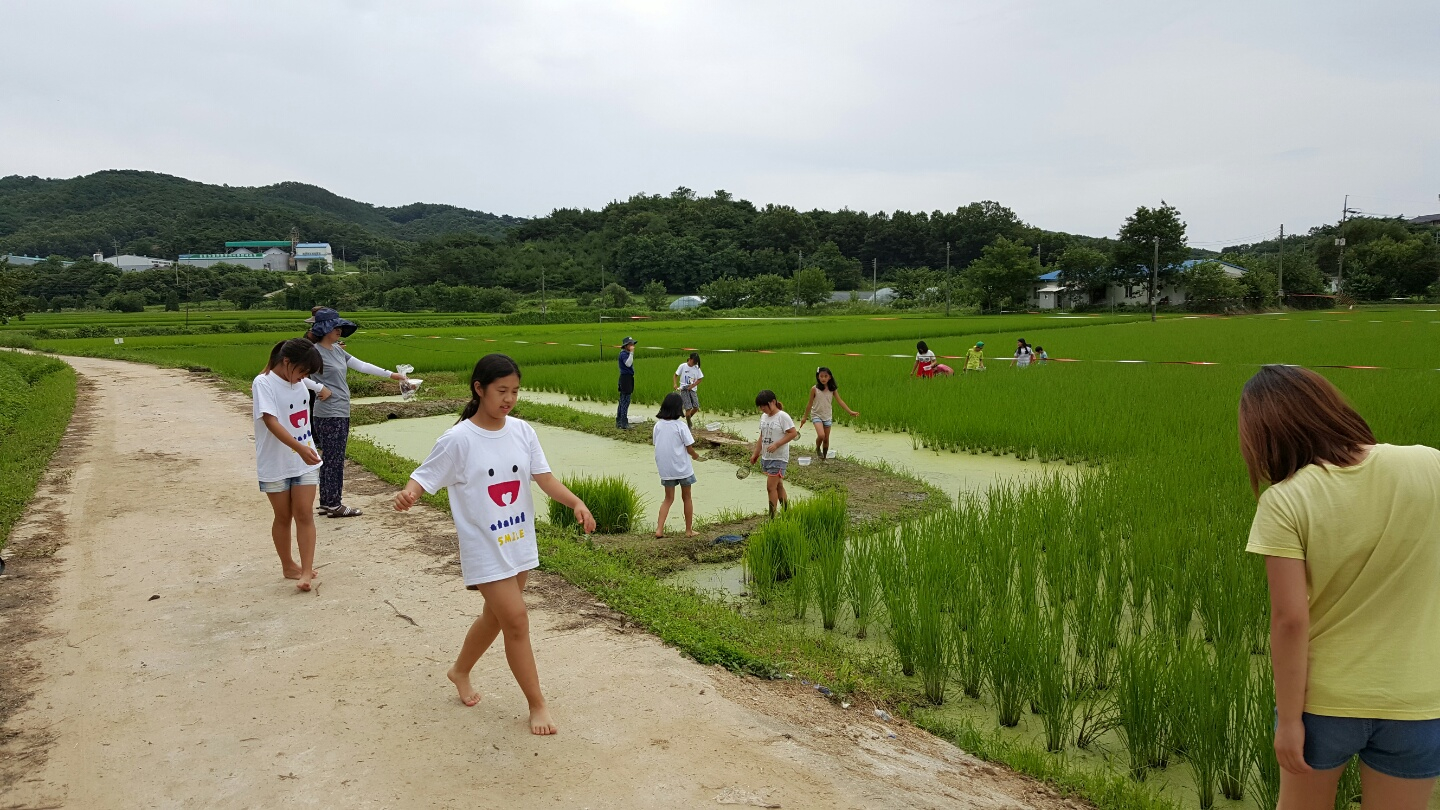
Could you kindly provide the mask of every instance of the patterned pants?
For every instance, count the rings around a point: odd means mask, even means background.
[[[323,461],[323,465],[320,470],[319,505],[327,507],[339,506],[342,502],[342,495],[345,453],[350,429],[350,419],[346,417],[317,417],[312,420],[315,440]]]
[[[629,427],[628,413],[631,397],[631,393],[620,393],[617,413],[616,424],[617,428],[625,429]]]

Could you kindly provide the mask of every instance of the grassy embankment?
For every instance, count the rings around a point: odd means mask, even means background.
[[[65,431],[74,407],[76,394],[76,378],[72,369],[64,363],[53,359],[0,350],[0,448],[0,549],[4,545],[34,491]]]

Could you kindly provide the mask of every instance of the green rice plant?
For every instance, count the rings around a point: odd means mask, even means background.
[[[812,561],[815,544],[800,522],[787,513],[775,522],[784,524],[780,531],[780,546],[783,556],[783,567],[789,571],[789,599],[793,617],[797,620],[804,619],[815,588],[816,568]]]
[[[742,561],[749,587],[761,603],[768,604],[774,597],[779,582],[789,573],[785,563],[785,534],[799,529],[788,521],[776,520],[763,524],[748,536]]]
[[[896,651],[903,675],[914,676],[916,669],[915,657],[916,639],[916,610],[915,591],[911,584],[911,572],[906,563],[903,545],[894,531],[884,531],[874,535],[877,542],[876,570],[881,584],[881,591],[889,626],[889,637]]]
[[[790,511],[787,517],[797,522],[805,532],[812,558],[806,566],[810,588],[820,611],[824,628],[833,631],[843,601],[846,582],[844,575],[847,552],[847,507],[844,493],[837,490],[828,490],[802,502]]]
[[[1252,711],[1248,715],[1244,740],[1249,760],[1247,779],[1253,801],[1261,808],[1273,808],[1278,805],[1281,771],[1274,748],[1275,727],[1273,710],[1274,704],[1273,672],[1268,664],[1254,668],[1251,678]]]
[[[1214,661],[1208,647],[1192,636],[1181,641],[1171,663],[1176,692],[1170,709],[1173,713],[1174,739],[1183,743],[1185,759],[1193,772],[1200,810],[1208,810],[1214,805],[1216,782],[1224,767],[1226,749],[1233,742],[1229,735],[1229,705],[1236,697],[1232,691],[1235,670],[1244,674],[1244,660],[1237,666],[1233,658]]]
[[[1040,609],[1029,618],[1034,623],[1035,683],[1033,700],[1040,711],[1046,739],[1046,750],[1053,753],[1062,751],[1074,730],[1076,713],[1079,707],[1081,685],[1073,676],[1077,670],[1073,645],[1067,643],[1065,636],[1065,612],[1063,607],[1056,609]]]
[[[934,706],[943,703],[954,658],[954,635],[953,596],[956,575],[951,566],[956,546],[966,540],[958,534],[959,524],[952,512],[945,510],[905,524],[900,528],[900,542],[913,593],[914,615],[914,650],[915,668],[920,677],[926,698]]]
[[[992,603],[981,625],[977,645],[984,663],[985,677],[997,714],[1000,726],[1011,727],[1018,725],[1025,703],[1031,696],[1034,683],[1034,637],[1035,623],[1011,605],[1004,603]]]
[[[1254,685],[1251,673],[1252,661],[1246,646],[1237,644],[1229,646],[1216,645],[1215,651],[1221,679],[1220,690],[1225,699],[1226,710],[1223,737],[1225,741],[1218,778],[1221,794],[1227,799],[1238,800],[1243,798],[1251,759],[1246,742],[1254,713],[1262,712],[1254,693]]]
[[[1133,637],[1121,647],[1117,659],[1115,686],[1112,695],[1117,714],[1117,730],[1128,753],[1130,775],[1137,781],[1144,781],[1150,769],[1165,767],[1168,763],[1172,735],[1171,692],[1166,675],[1174,660],[1174,644],[1170,640],[1147,634]]]
[[[583,501],[590,510],[596,522],[596,531],[603,534],[629,533],[644,510],[645,500],[629,481],[620,476],[577,476],[563,478],[565,485]],[[577,524],[572,509],[552,500],[549,503],[548,517],[553,526],[568,528]]]
[[[876,555],[879,545],[874,532],[864,532],[852,536],[849,542],[845,571],[846,598],[853,611],[856,638],[867,638],[868,629],[880,600],[880,584],[878,580]]]

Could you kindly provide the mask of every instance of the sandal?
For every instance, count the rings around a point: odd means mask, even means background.
[[[318,516],[327,516],[336,508],[334,507],[321,505],[317,505],[316,509]]]
[[[327,517],[332,518],[341,518],[354,517],[362,515],[361,510],[349,507],[342,504],[328,511]]]

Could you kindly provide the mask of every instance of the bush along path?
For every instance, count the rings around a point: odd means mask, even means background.
[[[546,569],[533,578],[531,633],[560,734],[537,739],[524,727],[524,703],[497,648],[474,671],[485,697],[474,709],[459,704],[444,672],[481,602],[457,577],[453,528],[442,509],[421,507],[401,515],[385,508],[411,463],[356,451],[382,478],[356,468],[346,481],[364,517],[319,522],[319,587],[301,595],[280,574],[269,539],[270,509],[255,487],[248,399],[180,372],[105,360],[76,359],[87,389],[77,421],[89,428],[45,479],[19,532],[49,534],[55,554],[28,565],[49,567],[55,595],[6,614],[7,625],[26,624],[46,631],[0,659],[7,700],[24,699],[0,730],[0,792],[7,805],[102,808],[162,805],[243,807],[296,805],[443,806],[464,801],[480,789],[493,804],[649,808],[727,804],[797,808],[1062,808],[1070,805],[1036,783],[986,765],[910,727],[874,719],[869,705],[843,710],[797,682],[744,678],[688,660],[636,628],[637,620],[732,668],[770,674],[792,644],[776,634],[743,637],[753,626],[633,570],[620,555],[555,532],[542,534]],[[601,601],[547,572],[561,572],[611,600]],[[0,598],[17,593],[8,578],[0,581]]]

